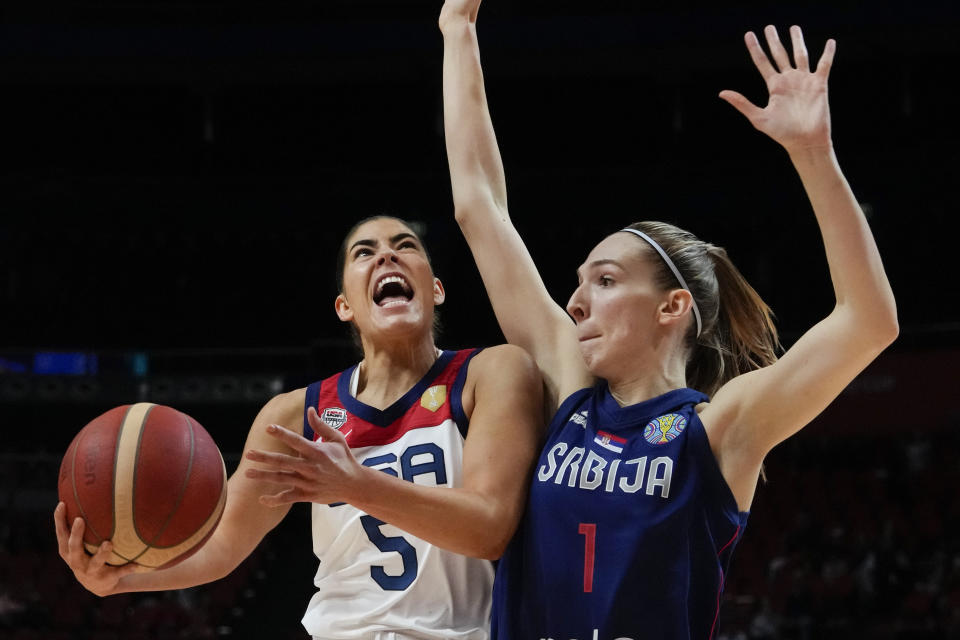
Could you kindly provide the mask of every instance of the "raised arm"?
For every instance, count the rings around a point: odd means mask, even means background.
[[[471,419],[464,447],[462,485],[457,487],[433,487],[416,484],[363,465],[355,459],[342,433],[324,424],[311,407],[309,422],[323,442],[313,442],[285,430],[270,429],[270,433],[297,451],[297,457],[250,450],[246,457],[260,464],[246,472],[253,478],[272,480],[290,488],[261,498],[266,505],[287,505],[298,500],[321,503],[346,502],[371,515],[435,545],[468,556],[494,559],[500,556],[514,532],[524,509],[530,473],[540,443],[542,398],[540,377],[530,356],[517,347],[504,345],[483,351],[471,360],[462,396],[464,410]]]
[[[55,510],[55,522],[60,554],[86,589],[100,596],[137,591],[153,591],[186,588],[210,582],[226,576],[248,556],[267,533],[279,523],[289,510],[289,505],[270,508],[259,501],[260,496],[275,489],[275,485],[249,478],[244,471],[252,464],[245,457],[229,481],[226,506],[221,520],[211,537],[197,553],[169,569],[154,570],[139,568],[133,564],[115,567],[105,563],[110,554],[110,542],[103,543],[97,553],[91,556],[85,553],[82,544],[84,525],[82,518],[78,518],[72,523],[67,523],[63,502]],[[250,430],[245,447],[292,453],[282,442],[267,435],[264,428],[269,424],[280,424],[292,430],[301,433],[305,394],[301,391],[276,396],[261,409]]]
[[[746,34],[746,45],[769,90],[769,104],[762,110],[734,91],[723,91],[719,96],[735,107],[757,128],[785,147],[808,195],[822,235],[836,300],[832,313],[805,333],[774,365],[735,378],[718,391],[709,407],[701,414],[722,469],[742,508],[748,508],[763,457],[777,444],[803,427],[824,409],[899,333],[894,297],[868,224],[837,162],[832,143],[826,84],[835,53],[835,41],[829,40],[815,70],[811,72],[800,27],[791,27],[794,65],[772,25],[764,31],[776,68],[769,60],[753,33]]]
[[[508,214],[504,171],[486,99],[475,23],[481,0],[448,0],[443,7],[439,21],[444,40],[443,82],[445,132],[456,218],[471,249],[502,331],[509,342],[525,349],[533,356],[544,377],[547,390],[547,404],[551,413],[568,394],[593,383],[579,352],[574,325],[563,309],[551,298],[529,253]]]

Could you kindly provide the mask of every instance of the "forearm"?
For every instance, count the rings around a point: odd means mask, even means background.
[[[804,185],[821,230],[836,297],[838,309],[853,315],[861,332],[867,337],[874,334],[885,336],[896,333],[896,309],[893,294],[884,270],[878,249],[866,219],[849,185],[841,171],[832,147],[822,147],[791,152],[790,157]]]
[[[256,547],[267,533],[277,525],[289,511],[290,505],[279,507],[267,507],[260,504],[259,498],[265,489],[264,485],[252,483],[239,471],[231,477],[227,487],[228,497],[223,517],[207,542],[193,555],[170,568],[131,574],[123,577],[119,582],[117,592],[166,590],[187,588],[219,580],[232,572]],[[249,464],[243,461],[240,468]]]
[[[252,552],[264,535],[278,523],[289,510],[289,506],[274,509],[258,508],[256,512],[251,512],[248,505],[257,505],[257,496],[242,488],[238,489],[234,480],[233,486],[228,486],[228,502],[223,518],[207,542],[192,556],[169,568],[130,574],[120,579],[117,592],[152,591],[188,588],[218,580],[228,575]]]
[[[240,562],[232,562],[225,550],[226,541],[217,539],[215,535],[195,554],[182,562],[167,569],[148,570],[140,573],[134,573],[123,577],[118,584],[115,593],[151,591],[159,591],[188,588],[215,581],[229,574]]]
[[[487,103],[475,23],[464,17],[443,24],[444,47],[443,84],[445,136],[455,209],[459,220],[478,211],[505,216],[507,208],[505,177],[499,150]]]
[[[353,493],[347,501],[360,510],[444,549],[472,557],[499,559],[519,520],[519,506],[501,496],[486,495],[464,488],[430,487],[408,482],[371,468],[364,468],[362,482],[357,483]]]

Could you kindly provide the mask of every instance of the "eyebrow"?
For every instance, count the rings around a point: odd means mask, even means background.
[[[347,253],[352,253],[357,246],[365,246],[373,248],[377,247],[378,241],[373,239],[360,239],[353,243]],[[409,239],[418,240],[416,236],[409,232],[401,232],[389,238],[390,244],[396,244],[405,239]]]
[[[600,259],[592,261],[588,264],[584,265],[577,269],[578,276],[584,268],[589,269],[599,266],[608,265],[612,265],[624,271],[627,271],[622,264],[615,260],[611,259]]]

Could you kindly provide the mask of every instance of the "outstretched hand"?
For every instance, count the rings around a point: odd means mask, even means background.
[[[472,23],[476,22],[480,5],[482,0],[446,0],[441,10],[439,21],[439,25],[442,31],[449,24],[459,19]]]
[[[261,463],[260,467],[246,469],[247,477],[281,485],[286,488],[275,494],[261,496],[260,503],[272,507],[290,504],[296,502],[313,502],[325,504],[349,500],[350,489],[355,488],[364,468],[353,456],[343,434],[322,422],[312,406],[307,415],[309,424],[323,441],[314,442],[277,425],[268,425],[267,434],[277,438],[299,455],[294,455],[258,450],[249,450],[246,455],[247,459]]]
[[[789,152],[812,148],[831,146],[831,131],[827,89],[827,83],[836,48],[835,40],[829,39],[814,71],[810,72],[809,59],[801,30],[797,25],[790,28],[793,52],[793,64],[779,37],[775,26],[768,26],[763,30],[773,59],[772,64],[753,31],[745,35],[746,45],[753,61],[765,81],[769,94],[768,105],[761,109],[736,91],[726,90],[720,92],[719,97],[729,103],[747,118],[755,128],[771,137]]]

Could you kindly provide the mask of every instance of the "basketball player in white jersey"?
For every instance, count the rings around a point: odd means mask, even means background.
[[[293,501],[313,502],[314,549],[321,560],[316,593],[302,622],[316,638],[487,638],[493,573],[489,560],[500,556],[518,524],[541,428],[542,389],[538,370],[524,351],[506,344],[481,351],[440,351],[433,342],[434,307],[444,302],[444,286],[434,275],[421,239],[400,219],[379,216],[360,223],[344,238],[338,268],[343,270],[335,306],[340,319],[353,325],[364,352],[359,365],[307,388],[276,396],[263,407],[249,431],[242,462],[229,481],[226,512],[211,538],[196,554],[169,569],[141,572],[133,565],[116,567],[105,564],[112,545],[106,541],[92,557],[82,550],[83,519],[67,523],[62,502],[54,511],[60,552],[82,585],[97,595],[186,588],[226,577],[284,517]]]

